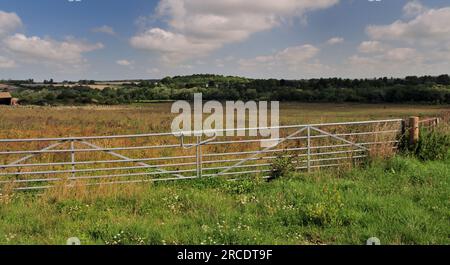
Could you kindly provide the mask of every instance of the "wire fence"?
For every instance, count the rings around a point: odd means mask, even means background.
[[[296,170],[308,172],[325,168],[348,166],[359,162],[372,154],[389,153],[395,151],[399,136],[402,132],[403,120],[399,119],[386,120],[314,124],[259,128],[243,128],[177,133],[153,133],[149,134],[23,139],[0,139],[0,188],[10,188],[16,190],[34,190],[50,188],[59,185],[71,186],[84,185],[104,185],[166,181],[219,177],[231,179],[253,176],[264,178],[272,177],[277,159],[289,159]],[[251,136],[249,132],[262,129],[279,129],[279,136],[275,139]],[[246,136],[217,136],[222,134],[229,135],[231,131],[235,135],[239,132]],[[269,141],[276,144],[263,148],[261,143]],[[206,133],[215,135],[210,138],[205,137]],[[200,135],[189,137],[184,135]]]

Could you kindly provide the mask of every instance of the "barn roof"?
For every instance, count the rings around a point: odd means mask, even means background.
[[[4,98],[2,99],[7,98],[12,98],[11,94],[8,92],[0,92],[0,98]]]

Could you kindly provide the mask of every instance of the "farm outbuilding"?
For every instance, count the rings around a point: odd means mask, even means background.
[[[0,92],[0,105],[12,105],[12,103],[13,99],[10,93],[8,92]]]

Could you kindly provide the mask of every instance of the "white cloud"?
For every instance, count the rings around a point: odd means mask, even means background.
[[[364,55],[355,55],[350,58],[350,61],[355,62],[366,64],[372,64],[389,65],[393,67],[398,67],[399,64],[406,65],[414,62],[415,63],[419,64],[423,62],[423,57],[420,52],[413,48],[405,47],[399,47],[395,48],[389,47],[379,53],[374,54],[372,53]]]
[[[43,39],[37,36],[29,37],[22,34],[15,34],[4,39],[5,48],[14,53],[22,57],[24,60],[39,61],[43,60],[47,62],[66,64],[80,64],[84,62],[83,53],[92,51],[103,48],[103,44],[99,43],[94,44],[90,44],[78,41],[74,39],[67,39],[64,41],[58,41],[47,38]]]
[[[420,14],[412,20],[406,22],[401,20],[398,20],[389,25],[377,26],[370,26],[366,29],[368,34],[372,39],[381,40],[385,40],[408,41],[413,42],[418,41],[424,44],[434,44],[441,41],[450,41],[450,7],[438,9],[432,9]]]
[[[21,20],[16,13],[8,13],[0,10],[0,36],[7,34],[18,28],[22,26],[22,22]]]
[[[131,38],[130,43],[135,48],[160,52],[163,54],[163,61],[169,63],[177,63],[185,60],[186,59],[198,56],[203,56],[215,49],[219,47],[217,43],[211,43],[192,40],[181,34],[174,33],[158,28],[153,28]]]
[[[318,54],[319,50],[319,49],[312,45],[307,44],[307,45],[298,46],[292,47],[287,48],[275,54],[275,58],[289,65],[295,65],[301,63],[310,59],[314,57]]]
[[[410,75],[418,75],[431,74],[441,66],[437,65],[430,66],[425,64],[424,58],[417,50],[410,48],[391,48],[380,54],[362,56],[360,55],[354,55],[350,57],[348,61],[349,65],[347,69],[349,72],[348,76],[361,77],[399,76],[398,77]]]
[[[241,59],[239,62],[240,66],[246,68],[252,67],[267,66],[271,66],[279,64],[283,64],[292,66],[304,63],[306,61],[316,56],[319,51],[319,49],[312,45],[307,44],[301,46],[289,47],[281,51],[279,51],[271,55],[262,56],[258,56],[254,58],[250,59]]]
[[[276,1],[268,0],[248,0],[244,1],[232,0],[213,1],[205,0],[161,0],[157,9],[159,15],[168,17],[170,26],[174,29],[182,31],[188,34],[204,38],[240,40],[247,37],[252,33],[272,28],[279,23],[282,17],[300,16],[306,11],[329,7],[337,3],[339,0],[280,0]]]
[[[118,60],[117,59],[116,64],[123,66],[125,66],[129,67],[133,65],[134,63],[134,62],[124,59],[120,60]]]
[[[329,7],[339,2],[339,0],[306,0],[302,1],[292,0],[248,0],[244,1],[232,0],[213,1],[205,0],[161,0],[157,8],[157,16],[166,19],[169,29],[151,28],[137,35],[130,40],[132,46],[136,48],[145,49],[162,53],[165,60],[169,62],[178,62],[188,59],[208,54],[228,43],[243,41],[254,33],[271,29],[282,23],[283,20],[295,17],[300,17],[307,11]]]
[[[310,76],[318,76],[320,72],[327,71],[331,69],[316,60],[313,60],[320,51],[317,47],[309,44],[299,46],[289,47],[283,50],[274,53],[270,55],[259,56],[249,59],[242,59],[238,61],[240,69],[252,74],[256,73],[259,75],[265,74],[266,76],[277,77],[299,77],[299,75]]]
[[[380,41],[365,41],[361,43],[358,48],[358,51],[362,53],[375,53],[384,51],[384,48]]]
[[[416,60],[420,59],[419,55],[415,49],[411,48],[395,48],[393,49],[389,49],[383,56],[385,60],[390,61],[398,61],[403,62],[412,60]]]
[[[403,11],[406,17],[414,17],[427,11],[429,9],[427,8],[421,4],[421,2],[417,0],[414,0],[409,2],[403,7]]]
[[[0,57],[0,68],[4,68],[6,69],[11,68],[15,68],[17,66],[15,61],[11,59],[1,56]]]
[[[85,53],[103,48],[103,44],[99,43],[92,44],[78,40],[72,37],[67,37],[62,41],[58,41],[47,37],[43,38],[36,36],[27,36],[16,31],[22,26],[22,22],[20,18],[17,14],[0,11],[0,50],[9,55],[11,59],[0,56],[0,68],[10,68],[17,67],[17,63],[26,64],[33,64],[37,63],[43,66],[50,66],[60,72],[64,72],[71,73],[80,71],[85,69],[88,64],[84,56]]]
[[[392,76],[403,77],[409,75],[433,75],[450,71],[448,61],[450,58],[450,52],[432,50],[430,51],[419,50],[419,48],[409,47],[395,47],[391,45],[383,45],[383,49],[377,50],[374,49],[373,52],[364,52],[360,51],[361,54],[356,54],[348,58],[348,66],[345,67],[347,76],[360,77]]]
[[[339,44],[344,42],[344,38],[340,37],[332,37],[334,38],[330,38],[327,42],[327,44],[332,45]]]
[[[105,25],[91,29],[92,32],[98,33],[102,33],[110,35],[116,35],[116,34],[115,30],[112,27]]]
[[[424,6],[417,1],[410,1],[403,8],[404,13],[409,19],[395,21],[387,25],[371,25],[366,28],[366,32],[370,40],[362,42],[358,48],[359,53],[349,57],[348,62],[349,64],[348,71],[355,75],[372,76],[388,75],[393,76],[420,75],[441,73],[450,71],[450,65],[448,61],[450,57],[450,7],[446,7],[437,9],[431,9]]]
[[[215,63],[216,67],[222,68],[226,66],[228,64],[237,60],[236,59],[234,56],[230,55],[223,58],[219,58],[215,60]]]
[[[150,74],[160,74],[161,71],[157,68],[153,67],[155,68],[146,69],[148,70],[146,72]]]

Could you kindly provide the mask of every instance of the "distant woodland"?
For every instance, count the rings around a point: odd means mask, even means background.
[[[45,105],[120,104],[172,100],[191,100],[194,93],[203,93],[204,100],[270,100],[308,102],[349,102],[372,103],[417,103],[450,104],[450,75],[430,76],[409,76],[405,78],[350,79],[332,78],[302,80],[254,79],[239,77],[203,74],[198,75],[167,77],[160,80],[136,80],[119,86],[96,89],[88,86],[97,82],[93,80],[81,80],[77,82],[70,82],[56,83],[50,80],[38,85],[33,85],[33,80],[15,80],[1,81],[1,83],[14,86],[12,93],[14,97],[19,98],[21,104]]]

